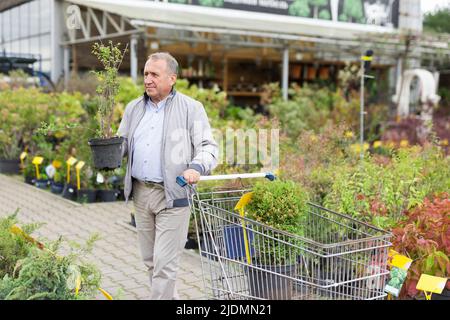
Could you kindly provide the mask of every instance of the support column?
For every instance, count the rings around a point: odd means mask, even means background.
[[[60,43],[62,41],[64,30],[66,30],[64,19],[65,16],[64,11],[64,6],[62,1],[52,0],[50,4],[51,20],[51,60],[50,77],[55,86],[62,75],[64,69],[63,64],[63,60],[64,50]]]
[[[283,59],[282,78],[282,92],[283,98],[286,102],[288,99],[288,87],[289,77],[288,79],[289,73],[289,48],[285,47],[283,51]]]
[[[132,79],[135,83],[137,83],[138,69],[138,37],[137,35],[133,35],[131,36],[130,47],[130,75]]]
[[[67,90],[68,88],[69,81],[70,77],[70,48],[69,46],[65,46],[63,50],[63,61],[64,85],[64,89]]]

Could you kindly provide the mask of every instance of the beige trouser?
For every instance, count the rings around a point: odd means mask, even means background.
[[[156,185],[149,186],[135,180],[133,182],[133,195],[135,210],[135,216],[139,246],[144,263],[148,269],[151,289],[151,299],[158,299],[169,300],[178,298],[175,285],[180,257],[186,242],[190,215],[190,211],[189,207],[185,207],[166,209],[164,187]]]

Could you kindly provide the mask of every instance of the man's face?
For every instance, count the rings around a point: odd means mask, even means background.
[[[158,102],[164,99],[171,91],[172,87],[175,83],[177,77],[168,70],[166,60],[156,60],[150,59],[145,63],[144,74],[144,80],[145,90],[148,96],[150,96],[154,102]]]

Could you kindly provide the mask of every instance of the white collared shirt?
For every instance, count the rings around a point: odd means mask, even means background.
[[[161,146],[163,138],[163,127],[165,108],[168,98],[172,95],[171,93],[168,97],[156,104],[152,102],[150,97],[145,105],[145,113],[134,134],[134,144],[132,168],[132,177],[142,181],[162,182],[163,180],[161,156]]]

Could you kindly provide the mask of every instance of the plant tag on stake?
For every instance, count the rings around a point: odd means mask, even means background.
[[[36,178],[39,179],[40,179],[39,166],[43,162],[44,158],[38,156],[33,158],[32,162],[35,166],[36,170]]]
[[[433,292],[434,293],[441,294],[444,289],[447,282],[447,278],[438,277],[425,274],[422,274],[417,284],[416,289],[419,290],[424,291],[427,300],[430,300]]]
[[[245,193],[240,199],[236,205],[234,210],[239,210],[241,218],[245,218],[245,206],[251,201],[253,194],[253,192],[248,192],[250,193]],[[244,242],[245,250],[247,261],[248,264],[251,264],[251,256],[249,247],[249,243],[247,235],[247,230],[246,226],[245,221],[246,220],[242,219],[241,223],[242,225],[242,229],[244,238]]]
[[[401,255],[397,252],[391,249],[389,252],[390,263],[389,264],[391,268],[389,281],[385,287],[385,291],[391,294],[396,297],[398,297],[401,289],[406,279],[407,272],[413,260],[405,256]]]
[[[81,161],[79,161],[75,168],[76,168],[77,183],[77,187],[79,191],[80,189],[80,171],[83,167],[85,164],[85,162]]]
[[[24,168],[24,160],[27,156],[27,151],[26,153],[25,151],[21,153],[20,157],[21,167],[23,171]]]
[[[52,165],[48,165],[45,169],[46,173],[48,177],[48,178],[52,179],[54,176],[56,172],[56,168]]]
[[[99,172],[97,174],[96,181],[99,185],[100,184],[104,183],[105,180],[103,175]]]
[[[67,182],[69,185],[70,181],[70,167],[74,165],[77,161],[77,159],[73,157],[71,157],[66,161],[67,167]]]

